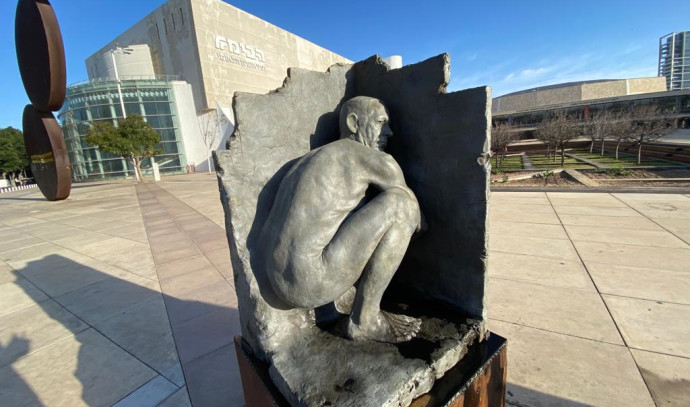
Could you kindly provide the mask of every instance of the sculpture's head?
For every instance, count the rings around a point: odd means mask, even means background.
[[[389,118],[387,110],[381,101],[375,98],[362,96],[357,96],[344,103],[341,109],[340,116],[340,138],[349,138],[382,152],[385,148],[387,143],[387,139],[393,135],[389,125]]]

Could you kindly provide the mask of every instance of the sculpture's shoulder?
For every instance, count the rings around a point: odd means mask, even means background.
[[[359,160],[356,161],[394,161],[393,157],[383,151],[379,151],[356,141],[349,139],[340,139],[319,148],[328,151],[328,154],[337,154],[344,158],[348,157]]]

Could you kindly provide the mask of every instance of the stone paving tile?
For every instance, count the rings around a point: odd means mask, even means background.
[[[113,254],[123,253],[125,253],[138,248],[145,247],[145,245],[126,239],[115,237],[108,237],[108,238],[86,244],[81,246],[77,249],[72,249],[74,250],[94,258],[107,258]]]
[[[13,282],[17,280],[20,276],[10,265],[0,260],[0,285]]]
[[[186,387],[183,387],[167,399],[157,406],[160,407],[191,407],[191,403],[189,397]]]
[[[508,202],[502,202],[496,209],[500,211],[507,212],[513,212],[535,214],[550,214],[555,213],[553,209],[550,205],[538,204],[534,205],[528,204],[516,204]]]
[[[615,344],[624,344],[606,308],[604,303],[596,292],[567,288],[540,285],[536,284],[491,278],[488,285],[488,314],[490,319],[504,321],[564,334]]]
[[[578,261],[579,258],[571,242],[567,240],[557,239],[550,239],[534,237],[499,235],[490,237],[489,244],[490,251],[497,251],[506,253],[523,254],[572,261]]]
[[[219,282],[226,282],[222,275],[213,267],[209,267],[192,271],[169,278],[160,280],[161,288],[166,295],[177,297],[187,292],[196,290],[207,285]]]
[[[162,376],[158,376],[153,379],[123,399],[116,403],[113,407],[153,407],[162,402],[180,389],[179,388]]]
[[[650,300],[657,300],[667,302],[672,302],[690,305],[690,272],[661,270],[657,268],[644,268],[587,262],[587,267],[600,292],[604,294],[611,294]]]
[[[590,195],[589,196],[576,198],[577,197],[555,197],[549,192],[550,203],[555,207],[568,206],[606,207],[604,208],[627,208],[627,205],[619,200],[607,194],[598,195],[594,196]]]
[[[584,267],[580,261],[570,261],[527,255],[497,252],[490,251],[488,267],[489,276],[518,281],[528,282],[559,287],[566,287],[596,291]]]
[[[500,192],[502,191],[494,192],[492,190],[491,195],[492,197],[496,195],[505,194],[519,198],[532,198],[537,197],[537,198],[546,196],[545,192],[524,191],[506,192]]]
[[[196,256],[202,253],[196,246],[189,246],[182,249],[166,251],[167,252],[158,252],[154,251],[153,256],[155,264],[160,265]]]
[[[158,282],[131,275],[126,278],[122,277],[110,277],[95,283],[75,290],[56,298],[59,303],[88,323],[92,324],[106,319],[135,307],[160,295]]]
[[[191,240],[181,228],[177,228],[173,232],[160,235],[152,235],[149,239],[149,244],[153,251],[161,251],[178,250],[192,244]],[[149,230],[156,231],[155,227]]]
[[[159,295],[150,300],[145,302],[134,308],[129,309],[104,320],[95,322],[93,326],[115,343],[157,371],[161,373],[178,363],[177,353],[163,298]]]
[[[562,225],[538,224],[534,223],[516,222],[490,221],[489,234],[490,237],[502,235],[536,237],[555,239],[569,239]]]
[[[665,355],[632,349],[631,351],[650,390],[653,398],[657,406],[684,407],[690,405],[690,359]]]
[[[114,251],[113,253],[106,256],[100,256],[98,259],[116,267],[129,271],[130,273],[145,277],[146,278],[155,280],[158,278],[156,272],[155,264],[152,258],[151,253],[148,247],[136,247],[127,252],[122,252]]]
[[[72,236],[68,236],[55,239],[54,238],[52,242],[58,246],[70,249],[79,249],[84,246],[93,242],[109,238],[109,236],[99,233],[91,231],[82,231],[77,234]]]
[[[61,406],[110,406],[156,376],[155,372],[122,350],[96,331],[89,329],[22,358],[0,369],[0,383],[13,391],[5,392],[0,389],[0,405],[7,406],[32,405]]]
[[[690,271],[690,249],[649,247],[637,245],[625,245],[609,243],[574,241],[573,243],[586,264],[590,262],[636,267],[649,268],[656,268],[675,271]]]
[[[42,258],[49,255],[58,254],[65,249],[50,243],[42,243],[34,246],[21,248],[5,252],[0,253],[0,259],[3,260],[16,268],[13,264],[20,262],[25,262]]]
[[[560,219],[564,225],[589,226],[609,228],[614,228],[640,230],[655,230],[659,231],[664,230],[654,222],[642,216],[624,217],[615,217],[588,215],[577,215],[559,214]]]
[[[61,255],[51,255],[40,260],[31,262],[19,270],[19,273],[43,291],[52,297],[56,297],[105,279],[109,277],[125,277],[131,274],[126,271],[84,256],[77,255],[69,258]]]
[[[195,290],[189,291],[173,296],[165,295],[167,309],[171,325],[175,327],[198,317],[218,310],[222,308],[237,308],[237,299],[233,288],[227,281],[224,280],[205,285]]]
[[[15,250],[20,249],[29,248],[33,246],[41,245],[46,242],[35,237],[26,237],[12,241],[4,242],[0,247],[0,252],[6,252]]]
[[[492,320],[489,325],[491,330],[508,339],[508,364],[507,405],[516,406],[567,406],[634,407],[654,406],[652,399],[629,351],[626,347],[553,333],[518,325]]]
[[[690,200],[688,197],[681,194],[667,194],[661,193],[657,194],[653,193],[614,193],[612,195],[624,202],[629,203],[637,201],[654,202],[654,201],[665,202],[671,202],[675,201],[682,202],[690,202]]]
[[[549,214],[545,213],[527,213],[506,211],[499,207],[490,207],[489,213],[491,221],[523,222],[543,224],[561,225],[558,216],[554,213]]]
[[[33,237],[33,236],[18,229],[10,227],[0,228],[0,241],[9,243],[17,240],[21,240]]]
[[[179,362],[162,372],[161,375],[165,377],[170,381],[179,387],[185,386],[185,379],[183,371],[180,363]]]
[[[161,281],[181,275],[196,271],[202,269],[209,269],[213,267],[206,257],[202,255],[195,256],[175,261],[164,264],[157,267],[157,271],[159,278]]]
[[[558,215],[586,215],[614,217],[642,217],[639,213],[633,209],[628,207],[611,207],[591,206],[555,205],[553,205]]]
[[[219,307],[213,311],[192,319],[176,326],[174,332],[179,358],[185,369],[185,375],[188,382],[191,380],[186,371],[186,364],[191,361],[232,343],[234,336],[239,334],[240,329],[238,309]]]
[[[606,228],[599,226],[578,226],[566,225],[565,228],[568,234],[573,241],[582,241],[612,243],[661,247],[690,248],[690,246],[667,231],[645,230]]]
[[[232,265],[230,261],[229,262],[216,264],[215,267],[228,281],[233,288],[234,288],[234,278]]]
[[[213,265],[218,266],[227,264],[231,262],[229,250],[228,248],[222,248],[205,252],[206,257],[210,260]]]
[[[633,208],[649,218],[656,219],[669,219],[690,220],[690,202],[686,203],[682,202],[664,203],[658,202],[652,203],[630,204]]]
[[[634,348],[690,358],[690,323],[690,306],[685,305],[606,295],[602,295],[628,346]]]
[[[189,395],[193,405],[204,406],[242,406],[244,402],[234,344],[232,343],[185,365],[185,371],[190,371],[190,379],[187,384]]]
[[[0,316],[6,315],[24,308],[33,306],[34,304],[48,299],[46,295],[27,280],[23,278],[17,278],[14,282],[10,282],[0,285]]]
[[[193,239],[194,243],[205,253],[213,252],[217,250],[223,250],[229,253],[228,241],[224,231],[220,230],[219,232],[206,234]],[[221,229],[216,226],[214,226],[214,229]]]
[[[512,193],[500,193],[492,192],[490,199],[492,206],[499,205],[504,203],[515,204],[542,205],[551,205],[549,199],[543,194],[537,197],[523,197],[513,196]]]
[[[66,337],[72,336],[89,328],[86,324],[52,300],[48,299],[35,305],[24,308],[0,317],[0,348],[17,339],[25,342],[27,346],[6,347],[0,351],[0,366],[4,366],[12,362],[25,354],[33,352]]]
[[[690,220],[676,219],[660,219],[656,218],[655,222],[668,231],[684,241],[685,243],[690,244]]]

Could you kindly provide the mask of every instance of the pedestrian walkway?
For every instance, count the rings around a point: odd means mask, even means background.
[[[17,191],[0,195],[0,405],[131,406],[242,406],[243,400],[231,338],[240,331],[232,274],[216,178],[212,173],[166,177],[160,182],[139,184],[129,181],[77,184],[66,202],[46,202],[37,190]],[[491,195],[489,310],[490,328],[509,339],[508,404],[519,406],[559,405],[563,406],[690,405],[690,348],[686,339],[690,333],[690,245],[690,197],[683,195],[496,192]]]
[[[657,194],[554,193],[533,192],[494,192],[491,196],[489,314],[491,330],[508,338],[508,404],[516,406],[580,405],[611,406],[688,406],[690,402],[690,293],[690,197],[685,195]]]

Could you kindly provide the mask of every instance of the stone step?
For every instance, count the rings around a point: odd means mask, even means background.
[[[574,179],[584,185],[588,187],[596,187],[601,185],[598,182],[588,177],[584,174],[574,169],[566,169],[565,172]]]

